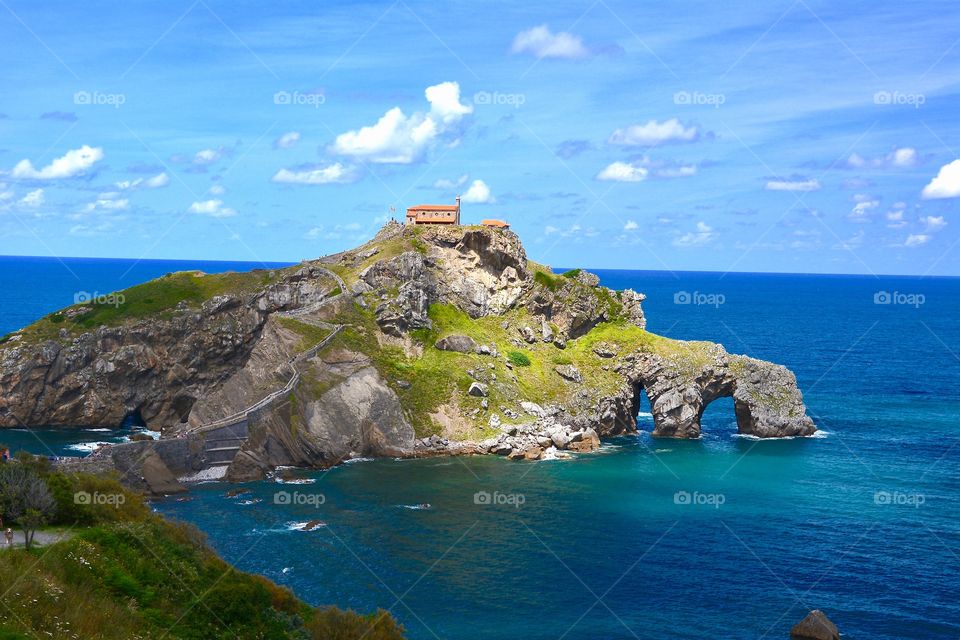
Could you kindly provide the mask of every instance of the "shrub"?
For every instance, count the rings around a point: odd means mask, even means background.
[[[543,271],[536,271],[534,277],[536,283],[544,287],[552,292],[557,290],[561,284],[557,277],[551,275]]]
[[[513,364],[517,366],[527,367],[531,365],[531,361],[529,357],[525,354],[519,351],[509,351],[508,354],[508,360]]]
[[[565,272],[562,275],[563,277],[572,279],[577,277],[583,270],[576,268]]]

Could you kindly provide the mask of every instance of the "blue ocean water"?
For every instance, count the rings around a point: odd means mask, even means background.
[[[199,484],[191,501],[158,503],[161,513],[198,524],[223,556],[243,569],[263,573],[313,603],[392,611],[414,638],[782,638],[809,609],[821,608],[853,639],[960,638],[960,288],[959,279],[601,271],[603,284],[645,291],[650,330],[675,338],[718,340],[730,350],[784,363],[795,371],[821,438],[760,442],[737,437],[731,400],[718,400],[705,411],[703,439],[694,442],[651,439],[649,416],[640,416],[641,435],[608,441],[600,452],[569,460],[522,463],[493,458],[362,461],[302,476],[312,484],[249,483],[250,495],[227,499],[224,483]],[[32,265],[20,263],[17,275],[2,277],[47,312],[65,302],[47,298],[48,283],[32,276]],[[310,532],[294,530],[311,519],[326,524]]]

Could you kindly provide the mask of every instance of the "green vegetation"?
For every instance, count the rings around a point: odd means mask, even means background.
[[[532,364],[530,358],[522,352],[514,350],[508,351],[508,358],[511,363],[517,366],[524,367],[528,367]]]
[[[582,271],[582,269],[577,268],[566,271],[561,275],[566,278],[571,279],[576,278]]]
[[[534,274],[534,279],[536,283],[546,288],[552,292],[555,292],[561,286],[563,281],[557,277],[550,274],[545,271],[537,270]]]
[[[0,620],[0,640],[41,637],[57,639],[96,638],[104,640],[165,637],[194,640],[237,638],[392,640],[402,638],[403,630],[388,613],[382,611],[367,616],[332,608],[316,609],[297,599],[291,592],[265,578],[237,571],[208,548],[202,533],[189,526],[171,523],[150,512],[140,497],[123,489],[116,481],[87,475],[67,475],[45,469],[45,477],[57,499],[59,519],[71,523],[64,538],[41,550],[14,549],[0,552],[0,577],[6,609]],[[92,499],[90,504],[78,504],[71,491],[82,486],[109,500]],[[37,474],[46,466],[34,459],[7,464],[14,466],[24,465]]]
[[[273,316],[283,327],[299,335],[301,338],[296,348],[297,352],[303,352],[318,344],[330,334],[330,330],[292,318],[276,316]]]
[[[27,342],[36,342],[57,338],[64,327],[72,337],[103,325],[115,326],[148,317],[162,319],[170,319],[179,304],[184,303],[189,308],[197,308],[205,301],[217,295],[247,293],[256,291],[280,279],[284,270],[261,270],[246,272],[229,272],[218,274],[204,274],[200,272],[176,272],[118,292],[102,295],[46,316],[23,330],[21,339]],[[9,335],[3,338],[0,343],[9,340]]]

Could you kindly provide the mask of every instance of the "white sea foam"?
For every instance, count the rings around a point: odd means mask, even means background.
[[[94,432],[109,432],[114,431],[114,429],[108,428],[87,428],[89,429],[85,429],[85,431]]]
[[[674,449],[666,448],[660,448],[654,450],[654,453],[666,453],[674,451],[672,450]]]
[[[648,412],[638,412],[637,416],[640,417],[648,418],[652,418],[653,417],[652,413]]]
[[[827,438],[830,432],[818,430],[809,436],[787,436],[768,438],[763,438],[750,434],[744,434],[736,433],[731,435],[731,437],[755,441],[767,440],[774,441],[778,441],[798,439],[823,439]]]
[[[291,478],[287,479],[280,477],[276,477],[275,482],[283,484],[290,484],[299,485],[314,484],[317,480],[313,478]]]
[[[94,441],[96,442],[77,443],[69,445],[66,448],[71,450],[85,452],[92,452],[102,446],[112,444],[111,442],[101,441]]]
[[[342,464],[351,464],[365,462],[370,462],[374,461],[374,458],[364,457],[356,457],[358,458],[353,458],[346,460],[344,460]]]
[[[262,499],[258,498],[253,498],[255,499],[249,499],[243,500],[238,502],[238,504],[243,506],[247,506],[255,504],[262,502]]]
[[[318,522],[320,523],[315,523],[315,528],[308,530],[304,529],[311,521],[304,521],[302,522],[290,522],[286,524],[286,531],[292,531],[305,532],[314,531],[322,527],[327,527],[326,523]]]
[[[427,510],[433,508],[428,504],[418,504],[416,505],[396,505],[397,507],[412,510]]]

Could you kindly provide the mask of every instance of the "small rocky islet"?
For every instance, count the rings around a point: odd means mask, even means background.
[[[492,454],[527,460],[595,450],[603,437],[635,432],[642,393],[649,397],[655,437],[698,438],[703,409],[718,397],[733,397],[739,433],[762,438],[808,436],[817,431],[805,408],[794,374],[781,365],[727,352],[720,344],[669,339],[646,331],[642,293],[604,288],[594,274],[578,269],[560,275],[528,259],[519,238],[511,230],[478,226],[409,226],[390,222],[366,245],[284,269],[208,275],[181,271],[127,290],[123,308],[87,303],[66,308],[4,338],[0,346],[0,427],[119,424],[132,416],[161,434],[161,439],[109,446],[74,465],[89,471],[117,470],[136,488],[153,493],[181,491],[183,479],[221,477],[238,482],[265,477],[279,467],[326,468],[351,458]]]

